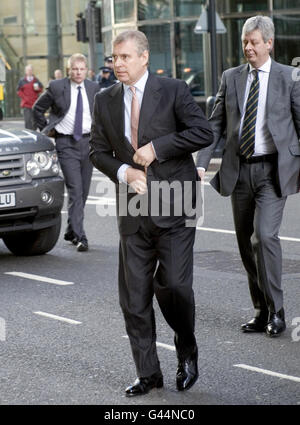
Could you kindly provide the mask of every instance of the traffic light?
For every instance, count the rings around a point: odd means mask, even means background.
[[[102,36],[101,27],[102,29],[101,20],[101,9],[93,4],[93,2],[90,2],[88,10],[88,17],[89,31],[93,31],[96,43],[101,43],[102,41]]]
[[[80,19],[76,20],[76,37],[77,41],[80,41],[85,43],[89,41],[88,40],[86,28],[86,19],[82,17]]]

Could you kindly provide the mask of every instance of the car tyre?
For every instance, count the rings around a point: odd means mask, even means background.
[[[61,216],[60,214],[58,222],[54,225],[50,227],[43,229],[33,231],[29,232],[23,232],[10,235],[3,237],[3,241],[7,248],[14,254],[20,256],[25,256],[42,255],[50,251],[55,245],[59,237],[61,226]]]

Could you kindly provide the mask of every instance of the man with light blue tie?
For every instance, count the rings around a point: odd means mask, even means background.
[[[272,20],[265,16],[257,16],[248,19],[243,26],[242,35],[243,51],[248,64],[224,71],[212,114],[209,120],[214,134],[214,144],[200,151],[197,157],[198,174],[203,178],[213,152],[220,138],[224,135],[226,140],[220,169],[211,182],[212,186],[223,196],[231,196],[234,220],[238,244],[242,260],[247,273],[251,297],[256,313],[254,318],[242,325],[242,332],[264,332],[271,337],[280,335],[286,328],[281,282],[282,272],[282,257],[280,241],[278,236],[287,195],[299,192],[300,148],[299,142],[300,132],[300,82],[293,78],[294,68],[274,62],[270,56],[274,41],[274,26]]]
[[[68,193],[68,226],[64,236],[65,240],[70,241],[77,247],[78,252],[88,251],[88,243],[83,224],[85,203],[89,192],[93,166],[89,158],[89,142],[91,126],[91,118],[95,95],[99,90],[99,85],[86,79],[88,69],[86,57],[82,54],[76,53],[71,56],[68,61],[69,77],[58,80],[51,81],[45,93],[38,99],[33,108],[34,115],[38,128],[46,134],[55,137],[58,156],[64,177]],[[48,124],[44,115],[49,108],[51,108]]]

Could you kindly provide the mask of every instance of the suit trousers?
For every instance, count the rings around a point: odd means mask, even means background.
[[[276,188],[276,172],[277,162],[241,163],[239,179],[231,198],[232,204],[234,221],[239,249],[243,263],[248,275],[249,288],[254,308],[261,312],[277,312],[283,307],[283,292],[281,288],[282,264],[282,256],[280,240],[278,236],[283,214],[286,198],[278,195]]]
[[[193,350],[195,343],[194,331],[195,323],[195,310],[194,295],[192,287],[193,279],[193,247],[195,236],[195,228],[182,226],[171,228],[158,228],[149,217],[140,217],[141,224],[137,233],[130,235],[121,235],[120,246],[119,273],[119,291],[120,303],[124,316],[127,333],[129,338],[138,377],[148,376],[160,370],[160,366],[156,349],[156,333],[155,316],[153,306],[153,296],[155,295],[163,315],[169,325],[174,331],[178,339],[178,350]]]
[[[56,140],[56,147],[61,168],[63,173],[68,194],[68,223],[67,232],[73,231],[75,235],[79,240],[86,239],[86,237],[83,225],[84,215],[84,208],[88,195],[92,176],[93,166],[89,158],[89,136],[84,136],[78,141],[74,140],[72,136],[59,136]]]
[[[37,128],[36,124],[34,123],[33,114],[33,110],[30,108],[24,108],[23,111],[25,124],[25,128],[27,129],[36,130]]]

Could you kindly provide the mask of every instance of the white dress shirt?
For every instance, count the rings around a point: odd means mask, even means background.
[[[67,113],[63,119],[55,127],[57,132],[68,135],[73,135],[74,129],[77,100],[78,92],[77,87],[79,86],[81,87],[81,91],[83,103],[83,109],[82,132],[83,134],[90,133],[91,129],[91,116],[89,104],[87,94],[85,88],[84,82],[77,84],[71,80],[70,84],[71,94],[71,101],[69,109]]]
[[[131,111],[132,91],[130,90],[130,86],[123,83],[124,97],[125,122],[125,136],[131,144]],[[148,69],[140,79],[133,85],[136,89],[136,95],[138,99],[140,107],[142,103],[145,87],[149,74]],[[120,182],[126,183],[125,174],[126,169],[131,166],[127,164],[123,164],[118,170],[117,177]]]
[[[271,66],[271,58],[269,57],[267,61],[260,67],[258,68],[259,88],[259,94],[257,114],[256,120],[255,135],[255,145],[254,156],[261,155],[270,154],[276,152],[276,148],[273,141],[272,137],[269,131],[267,126],[266,113],[267,93],[269,77]],[[244,100],[243,111],[239,133],[239,137],[241,138],[243,124],[248,96],[250,89],[251,84],[254,76],[252,71],[256,68],[249,64],[249,70]]]

